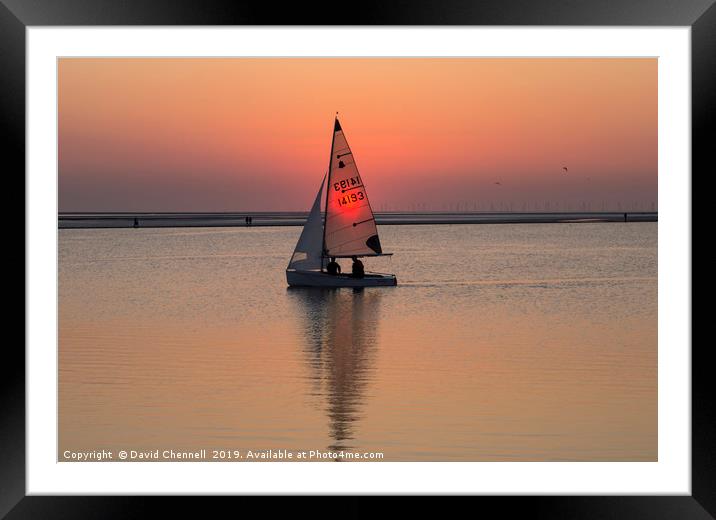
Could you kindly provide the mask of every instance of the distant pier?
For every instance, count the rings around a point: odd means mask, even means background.
[[[183,227],[226,227],[301,226],[306,222],[307,212],[249,212],[247,213],[59,213],[58,218],[59,229],[114,228],[160,228]],[[575,223],[596,222],[658,222],[658,212],[626,212],[546,212],[542,213],[496,212],[379,212],[375,214],[377,225],[455,224]]]

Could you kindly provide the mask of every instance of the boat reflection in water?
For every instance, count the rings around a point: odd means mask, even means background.
[[[312,385],[311,395],[317,397],[328,418],[331,444],[327,447],[327,451],[353,450],[357,448],[357,438],[368,386],[375,375],[375,359],[377,352],[378,326],[380,319],[380,289],[352,289],[289,288],[288,292],[304,319],[305,342],[304,351]]]

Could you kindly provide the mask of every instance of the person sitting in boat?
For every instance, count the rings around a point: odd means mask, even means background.
[[[332,275],[336,275],[340,274],[341,270],[340,266],[336,261],[335,257],[331,257],[330,261],[326,266],[327,273]]]
[[[356,278],[363,278],[365,273],[364,270],[364,266],[362,262],[355,256],[352,257],[353,262],[352,267],[352,276]]]

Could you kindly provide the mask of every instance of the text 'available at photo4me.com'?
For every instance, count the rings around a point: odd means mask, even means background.
[[[284,449],[246,450],[208,449],[202,448],[193,450],[160,449],[146,450],[123,449],[115,450],[64,450],[61,455],[60,462],[97,462],[120,461],[142,462],[153,461],[269,461],[342,461],[359,460],[363,461],[384,460],[385,456],[383,452],[357,452],[345,450],[290,450]]]

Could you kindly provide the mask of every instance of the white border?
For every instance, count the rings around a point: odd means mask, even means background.
[[[690,28],[557,28],[543,27],[509,28],[492,27],[424,28],[65,28],[29,27],[27,34],[27,355],[27,494],[81,494],[386,493],[575,494],[690,494],[690,234]],[[362,463],[340,464],[302,463],[57,463],[57,360],[56,356],[57,298],[56,58],[60,56],[246,56],[659,56],[659,117],[659,345],[658,462],[634,463]]]

